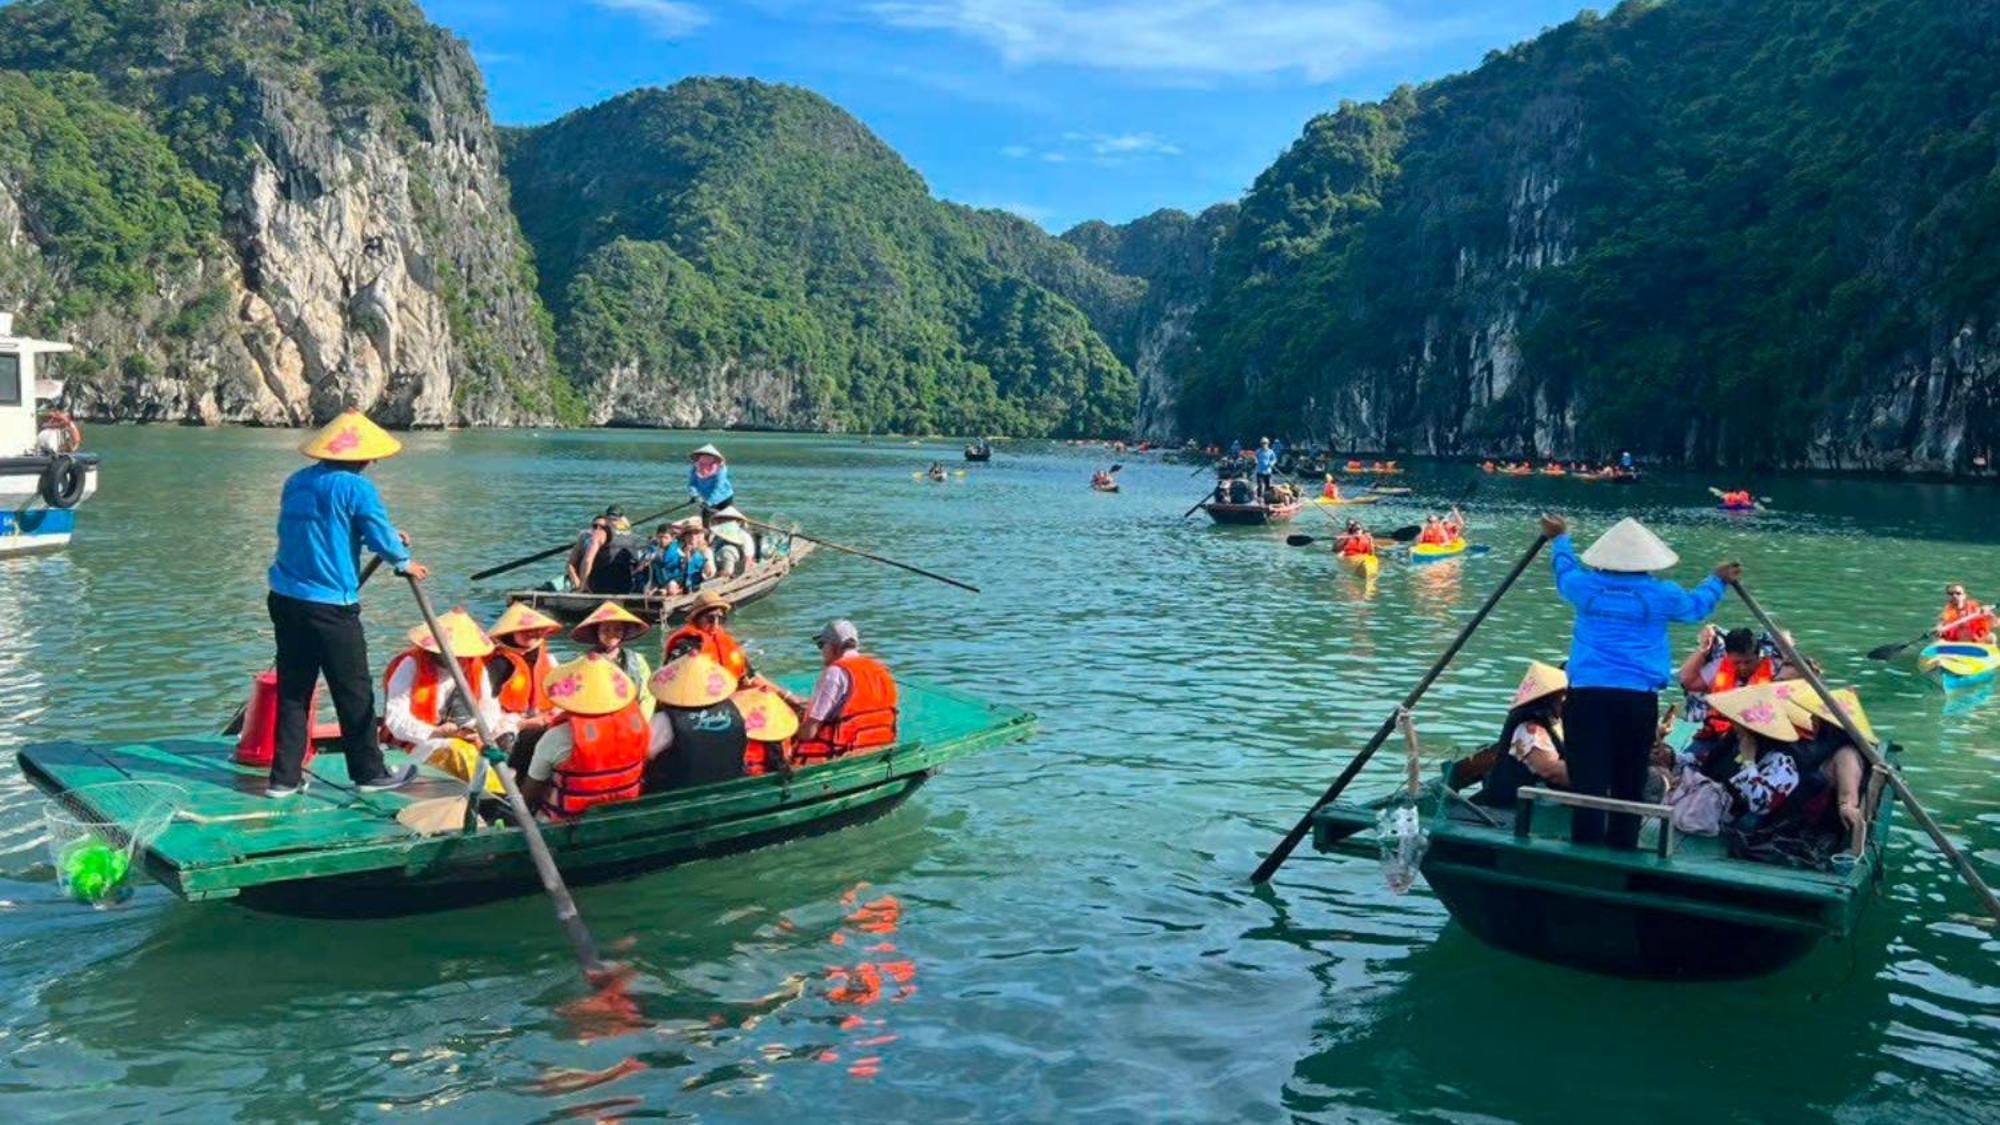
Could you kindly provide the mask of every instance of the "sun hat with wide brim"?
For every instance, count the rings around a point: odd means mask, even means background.
[[[1509,707],[1518,707],[1569,689],[1569,682],[1565,671],[1540,661],[1531,660]]]
[[[778,742],[793,736],[799,728],[799,720],[795,711],[771,689],[758,687],[740,690],[730,698],[743,718],[747,737],[753,740],[768,742]]]
[[[1801,711],[1808,719],[1818,719],[1837,729],[1840,724],[1832,709],[1811,685],[1803,681],[1784,681],[1780,686],[1787,702]],[[1870,742],[1878,741],[1877,735],[1869,720],[1856,692],[1851,688],[1833,690],[1833,697]]]
[[[1712,694],[1707,697],[1708,708],[1728,719],[1761,735],[1779,742],[1796,742],[1799,738],[1798,729],[1792,721],[1787,699],[1774,684],[1762,683]]]
[[[732,502],[710,512],[709,516],[712,521],[734,521],[741,522],[747,520],[747,516],[738,509]]]
[[[630,678],[611,661],[596,653],[590,653],[552,669],[544,680],[544,689],[553,705],[569,713],[586,717],[611,714],[622,710],[637,699],[638,690]]]
[[[484,657],[492,654],[496,646],[489,636],[463,608],[456,608],[438,617],[454,656],[461,659]],[[430,653],[442,653],[427,623],[421,624],[409,630],[407,637],[413,645]]]
[[[596,643],[596,626],[608,623],[628,626],[627,640],[645,633],[652,628],[647,622],[629,612],[615,602],[606,601],[596,608],[570,631],[570,638],[580,644],[588,645]]]
[[[351,408],[335,418],[299,447],[301,453],[316,460],[342,462],[368,462],[385,459],[398,453],[403,444],[357,409]]]
[[[726,615],[734,609],[725,595],[713,590],[703,590],[697,594],[688,611],[688,618],[691,620],[711,610],[721,609]]]
[[[1628,517],[1622,520],[1591,545],[1580,557],[1585,564],[1597,570],[1626,573],[1646,573],[1669,569],[1678,563],[1679,557],[1667,544],[1636,519]]]
[[[711,443],[702,445],[690,453],[689,459],[693,460],[705,456],[711,456],[719,460],[726,460],[721,451]]]
[[[511,603],[500,619],[486,630],[489,637],[496,639],[527,633],[536,635],[536,639],[543,639],[563,631],[563,624],[523,603]]]
[[[701,653],[693,652],[666,663],[651,678],[648,689],[658,702],[671,707],[698,708],[710,706],[729,698],[737,690],[738,680],[721,663]]]

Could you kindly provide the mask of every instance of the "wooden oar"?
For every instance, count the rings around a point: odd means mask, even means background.
[[[585,924],[510,769],[503,765],[493,770],[504,788],[513,818],[522,833],[542,885],[554,903],[556,916],[573,948],[586,979],[594,984],[605,978],[607,967],[601,960],[596,943]],[[441,625],[420,580],[413,576],[405,576],[460,698],[468,703],[482,744],[481,754],[496,744],[492,732],[450,644],[449,636]],[[478,799],[475,792],[466,799]],[[475,771],[476,779],[484,771]]]
[[[1289,857],[1311,828],[1313,815],[1322,807],[1336,799],[1395,730],[1400,716],[1410,710],[1462,649],[1504,595],[1519,578],[1548,541],[1547,536],[1539,535],[1500,584],[1473,615],[1449,646],[1332,784],[1262,862],[1252,875],[1252,881],[1260,884],[1268,881]]]
[[[907,564],[832,542],[794,530],[781,528],[755,520],[745,519],[746,524],[778,534],[793,536],[845,554],[849,554],[903,570],[974,593],[980,593],[979,587]]]
[[[1992,611],[1983,609],[1977,612],[1944,625],[1929,630],[1912,640],[1896,644],[1883,645],[1869,651],[1866,655],[1869,660],[1890,661],[1909,648],[1940,636],[1943,632],[1970,624],[1984,617],[1992,616]]]
[[[1790,665],[1800,671],[1839,723],[1853,744],[1896,792],[1917,822],[1979,897],[1996,922],[2000,922],[2000,900],[1919,801],[1898,772],[1889,766],[1872,739],[1866,736],[1812,664],[1801,657],[1784,632],[1749,593],[1739,580],[1730,584]]]
[[[1413,541],[1421,532],[1420,525],[1408,525],[1389,531],[1370,531],[1371,535],[1378,539],[1384,539],[1399,543],[1407,543]],[[1295,533],[1287,536],[1286,541],[1289,545],[1302,547],[1311,545],[1317,541],[1315,537],[1301,533]]]
[[[513,560],[472,574],[468,580],[476,582],[523,566],[567,552],[575,544],[572,542]],[[689,506],[697,501],[691,498],[662,511],[637,518],[631,521],[635,527],[663,518]]]
[[[247,698],[237,709],[222,729],[221,734],[227,736],[239,734],[247,711],[248,702]],[[365,565],[358,577],[357,590],[366,586],[369,580],[382,564],[381,556],[373,556]],[[313,719],[309,714],[308,721],[309,730]]]

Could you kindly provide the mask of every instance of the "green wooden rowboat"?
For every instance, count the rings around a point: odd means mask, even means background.
[[[185,900],[232,898],[259,909],[312,916],[385,916],[420,912],[532,893],[540,887],[520,831],[505,821],[465,833],[423,837],[396,821],[397,811],[410,802],[464,792],[464,783],[432,769],[401,792],[363,795],[353,791],[338,753],[315,757],[308,793],[282,804],[262,797],[265,770],[232,762],[232,739],[192,735],[109,749],[71,741],[31,745],[17,754],[23,772],[40,790],[55,796],[93,784],[135,778],[173,783],[189,793],[179,817],[142,852],[144,871]],[[778,774],[745,777],[593,809],[572,821],[544,824],[542,832],[568,880],[585,884],[835,829],[887,812],[949,761],[1029,736],[1034,716],[939,687],[901,682],[901,741],[885,750]]]
[[[1795,869],[1730,857],[1719,838],[1679,835],[1657,820],[1648,823],[1638,852],[1569,843],[1569,810],[1550,798],[1523,801],[1515,810],[1480,810],[1443,794],[1442,782],[1431,782],[1419,803],[1428,816],[1429,844],[1420,867],[1424,878],[1458,924],[1491,945],[1533,958],[1618,976],[1681,979],[1732,979],[1768,974],[1800,958],[1821,940],[1851,938],[1881,876],[1890,806],[1877,779],[1863,796],[1869,819],[1868,838],[1852,869],[1842,873]],[[1373,832],[1383,800],[1331,803],[1313,815],[1316,850],[1376,859],[1380,848]]]

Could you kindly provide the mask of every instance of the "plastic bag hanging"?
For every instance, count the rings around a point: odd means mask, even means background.
[[[1398,712],[1398,723],[1404,734],[1407,751],[1407,784],[1379,811],[1376,828],[1384,879],[1392,893],[1399,895],[1406,893],[1415,884],[1428,843],[1418,802],[1421,769],[1418,743],[1410,713],[1404,710]]]

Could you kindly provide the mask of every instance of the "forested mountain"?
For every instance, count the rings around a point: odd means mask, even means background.
[[[85,350],[64,364],[73,406],[87,416],[168,420],[304,423],[357,403],[386,422],[409,425],[535,421],[559,414],[565,389],[553,376],[530,263],[508,204],[480,76],[463,45],[427,22],[408,0],[20,0],[0,8],[0,300],[24,313],[22,329],[69,337]]]
[[[1178,369],[1181,431],[1214,437],[1276,430],[1354,447],[1453,453],[1601,454],[1624,448],[1677,460],[1963,470],[1995,445],[2000,364],[2000,3],[1995,0],[1666,0],[1584,17],[1489,58],[1477,71],[1317,117],[1244,198]]]
[[[1144,287],[1109,275],[1034,227],[995,213],[978,213],[933,199],[921,178],[855,119],[807,90],[746,80],[690,79],[666,89],[640,90],[509,137],[507,169],[522,227],[536,250],[544,299],[557,315],[562,362],[602,422],[691,426],[740,425],[1030,435],[1088,435],[1126,432],[1136,400],[1133,375],[1077,307],[1082,303],[1115,320]]]

